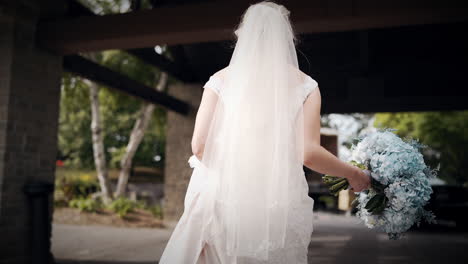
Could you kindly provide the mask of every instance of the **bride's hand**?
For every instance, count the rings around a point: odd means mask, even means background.
[[[360,192],[364,190],[369,189],[371,185],[371,179],[369,174],[365,171],[361,169],[357,168],[357,169],[354,174],[353,174],[349,177],[347,177],[347,179],[351,187],[352,187],[351,190],[355,192]]]

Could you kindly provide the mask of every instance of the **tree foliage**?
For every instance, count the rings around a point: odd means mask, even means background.
[[[59,125],[59,150],[58,159],[64,159],[68,166],[83,168],[94,168],[92,141],[90,126],[91,122],[91,113],[89,97],[89,87],[80,77],[64,72],[62,79]],[[118,167],[126,146],[132,128],[139,111],[146,102],[104,86],[100,86],[99,93],[100,108],[102,119],[106,157],[109,167]],[[138,166],[162,166],[164,159],[166,116],[166,109],[156,106],[149,126],[135,156],[133,165]],[[122,51],[114,50],[96,53],[96,62],[148,86],[154,86],[159,73],[157,69]],[[106,15],[136,11],[138,9],[150,9],[153,1],[147,0],[78,0],[83,5],[96,15]],[[168,53],[160,47],[162,52]],[[154,161],[158,155],[158,162]]]
[[[89,89],[81,78],[68,73],[64,73],[62,83],[59,136],[59,158],[65,159],[67,165],[75,167],[90,168],[94,167],[91,133],[90,129],[91,115],[89,97]],[[98,95],[101,105],[101,112],[104,134],[104,142],[107,161],[110,167],[118,167],[122,155],[127,144],[129,135],[142,104],[146,102],[102,85]],[[166,117],[166,109],[156,106],[152,119],[144,138],[135,156],[134,166],[161,166],[164,156]],[[101,53],[98,57],[99,63],[149,86],[153,86],[155,82],[155,76],[159,76],[156,69],[143,63],[136,58],[122,51],[111,50]],[[155,156],[160,156],[159,163],[154,160]]]
[[[468,184],[468,155],[466,149],[468,145],[468,111],[445,111],[443,112],[413,112],[391,113],[377,113],[374,125],[377,127],[391,127],[397,129],[396,133],[400,136],[408,136],[417,139],[428,147],[424,154],[427,162],[434,167],[440,162],[440,166],[439,177],[452,184]]]

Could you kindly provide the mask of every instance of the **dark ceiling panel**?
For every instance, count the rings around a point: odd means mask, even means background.
[[[468,42],[464,35],[468,30],[468,22],[404,26],[345,31],[327,32],[299,35],[299,42],[297,48],[300,69],[318,81],[323,99],[323,112],[417,111],[428,110],[443,110],[468,109],[467,98],[464,91],[468,88],[465,77],[468,72]],[[205,83],[211,75],[228,65],[235,43],[231,40],[177,45],[168,47],[173,59],[175,69],[186,76],[183,81]],[[193,4],[200,2],[218,2],[216,1],[181,1],[159,1],[160,6],[169,6]],[[330,10],[338,7],[322,1],[322,10]],[[372,5],[375,9],[384,8]],[[343,10],[350,7],[344,5]]]
[[[233,51],[233,42],[225,41],[223,42],[215,42],[183,45],[185,53],[188,59],[189,67],[193,70],[196,75],[199,82],[206,82],[211,75],[220,70],[228,65]]]
[[[147,10],[101,16],[89,16],[66,18],[56,21],[40,21],[37,30],[37,43],[42,47],[60,54],[68,54],[83,51],[92,51],[110,49],[146,48],[159,44],[177,45],[228,40],[234,37],[232,32],[238,23],[249,2],[254,1],[197,1],[196,3],[164,6]],[[396,27],[410,25],[422,25],[468,21],[468,13],[467,6],[458,0],[432,1],[415,0],[410,2],[406,0],[352,1],[351,5],[341,1],[335,1],[331,4],[326,1],[318,1],[299,0],[288,1],[286,5],[291,12],[291,20],[297,33],[308,33],[336,32]]]
[[[468,22],[438,25],[411,26],[387,29],[379,29],[356,31],[299,35],[300,42],[297,47],[299,64],[302,71],[308,74],[318,81],[324,101],[323,112],[352,112],[444,110],[468,109],[468,99],[465,95],[465,91],[468,87],[465,77],[468,72],[468,42],[462,32],[468,32]],[[209,76],[228,65],[234,46],[234,42],[214,42],[210,43],[183,45],[191,67],[201,83],[205,82]]]

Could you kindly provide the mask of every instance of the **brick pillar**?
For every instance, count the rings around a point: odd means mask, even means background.
[[[190,114],[184,116],[174,112],[168,112],[166,139],[165,173],[164,204],[164,218],[167,224],[173,224],[179,219],[183,212],[185,195],[189,181],[193,169],[189,167],[188,160],[192,154],[191,149],[191,140],[193,132],[196,114],[201,99],[202,91],[199,84],[195,85],[191,84],[180,84],[169,86],[169,94],[170,94],[190,104],[192,107]]]
[[[26,183],[35,180],[54,182],[55,175],[55,161],[57,150],[57,132],[62,58],[51,54],[35,47],[35,34],[39,11],[38,1],[19,0],[6,3],[0,2],[0,235],[0,263],[31,263],[31,228],[33,220],[29,214],[29,205],[27,197],[23,192],[23,188]]]

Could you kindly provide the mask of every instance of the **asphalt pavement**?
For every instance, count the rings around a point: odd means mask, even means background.
[[[308,254],[309,264],[345,264],[349,263],[372,264],[406,263],[417,264],[435,264],[468,263],[468,233],[446,228],[415,230],[410,231],[403,239],[396,241],[388,240],[387,235],[368,229],[357,218],[320,212],[315,214],[314,227]],[[172,229],[142,228],[119,228],[103,226],[80,226],[53,224],[52,251],[58,264],[155,264],[159,259],[170,236]]]

